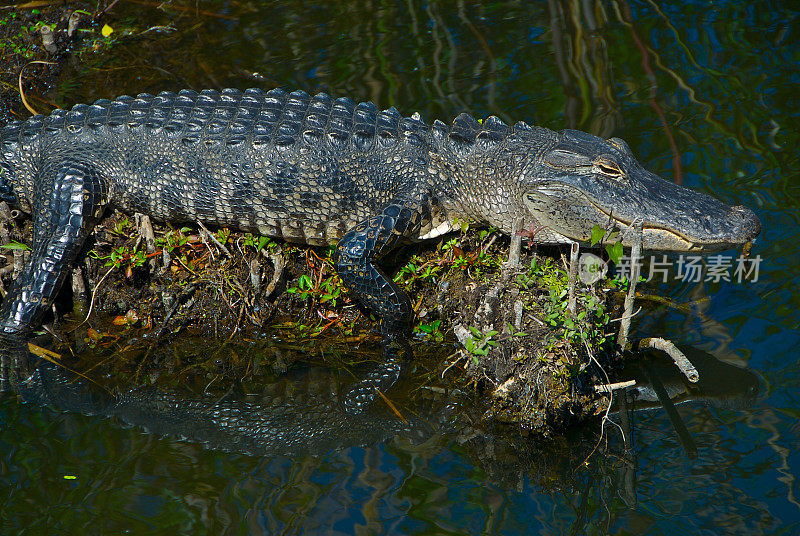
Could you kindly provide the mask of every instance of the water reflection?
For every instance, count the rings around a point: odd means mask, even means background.
[[[650,491],[649,482],[635,475],[646,470],[627,442],[618,446],[619,433],[609,425],[601,438],[595,426],[553,442],[536,442],[512,430],[481,425],[472,405],[452,406],[452,396],[414,408],[405,423],[377,408],[359,416],[346,415],[331,391],[332,375],[317,369],[303,369],[265,385],[263,395],[242,397],[229,391],[221,396],[194,396],[181,391],[140,388],[113,394],[44,361],[37,362],[30,379],[19,384],[15,393],[27,404],[21,408],[7,397],[0,406],[4,422],[20,432],[46,424],[48,435],[34,450],[14,443],[7,426],[0,439],[6,450],[2,480],[14,489],[15,505],[24,497],[51,505],[70,500],[70,490],[118,489],[136,500],[119,506],[126,519],[161,520],[166,524],[207,522],[219,528],[245,522],[252,530],[331,529],[341,525],[343,534],[361,522],[375,530],[398,529],[417,525],[461,531],[467,518],[480,519],[484,528],[522,522],[516,510],[509,511],[508,492],[519,496],[515,501],[566,504],[575,514],[564,528],[582,531],[598,522],[613,525],[616,516],[608,517],[607,507],[619,501],[631,508]],[[726,408],[749,408],[758,393],[759,380],[752,372],[723,363],[703,351],[683,348],[700,372],[701,382],[690,385],[672,364],[653,356],[638,361],[622,374],[638,380],[616,417],[635,438],[640,432],[633,414],[652,411],[665,402],[671,405],[696,402]],[[692,440],[701,460],[708,455],[708,435],[701,434]],[[101,496],[89,495],[86,513],[103,504]],[[540,504],[543,526],[558,526],[553,519],[544,523],[546,507]],[[112,516],[107,525],[115,528],[123,519]],[[36,408],[43,404],[58,409],[59,413]],[[25,476],[14,466],[34,469]],[[649,440],[653,443],[670,441],[669,436]],[[58,512],[45,507],[45,519]],[[211,511],[221,514],[210,521]],[[77,482],[63,479],[77,475]]]

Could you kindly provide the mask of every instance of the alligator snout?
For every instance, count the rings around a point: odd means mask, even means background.
[[[760,221],[753,211],[746,207],[740,205],[738,206],[733,206],[727,215],[727,219],[730,226],[733,230],[733,235],[738,243],[744,243],[753,240],[761,232],[761,225]]]

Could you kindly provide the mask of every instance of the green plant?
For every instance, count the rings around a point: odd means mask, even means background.
[[[10,250],[28,250],[32,249],[28,245],[18,242],[12,240],[8,244],[0,245],[0,248]]]
[[[272,251],[278,246],[270,237],[264,236],[256,236],[248,233],[244,239],[244,247],[250,247],[256,250],[257,252],[265,248],[268,251]]]
[[[230,229],[226,228],[220,228],[216,233],[215,237],[218,242],[223,245],[226,245],[229,239],[230,235]]]
[[[615,229],[610,231],[595,224],[592,230],[590,244],[593,246],[601,241],[605,243],[605,249],[610,259],[614,264],[618,264],[624,253],[622,244],[619,240],[619,231]]]
[[[162,236],[155,239],[155,244],[161,247],[171,253],[177,248],[180,248],[188,243],[190,239],[185,235],[191,230],[187,227],[184,227],[177,230],[171,229]]]
[[[524,337],[528,336],[528,333],[523,331],[514,331],[514,329],[511,323],[510,322],[506,322],[506,327],[508,331],[510,337]]]
[[[474,327],[470,326],[469,328],[473,336],[467,338],[465,342],[465,348],[472,356],[473,364],[477,366],[479,362],[479,356],[484,356],[488,354],[490,347],[497,346],[498,342],[492,339],[500,332],[495,330],[491,330],[484,333]]]
[[[301,300],[310,300],[321,305],[328,304],[335,308],[343,290],[343,285],[338,275],[329,275],[325,278],[325,270],[320,270],[319,274],[316,280],[306,274],[301,275],[296,286],[287,288],[287,293],[294,294],[298,296]]]
[[[89,251],[89,256],[99,260],[104,261],[104,266],[113,269],[125,268],[125,273],[126,277],[132,277],[134,268],[144,265],[147,259],[145,252],[138,249],[127,246],[119,246],[112,249],[110,254],[106,255],[102,255],[95,250]]]
[[[401,267],[394,276],[394,281],[399,284],[409,288],[417,281],[433,281],[439,275],[442,270],[442,266],[433,261],[423,262],[423,259],[417,255],[413,255],[405,266]]]
[[[437,342],[440,342],[444,340],[444,335],[440,330],[441,320],[435,320],[429,324],[421,323],[417,326],[417,330],[425,334],[425,339]]]

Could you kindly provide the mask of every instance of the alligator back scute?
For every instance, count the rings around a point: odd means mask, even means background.
[[[437,119],[432,123],[431,130],[433,138],[439,147],[442,147],[446,142],[448,138],[449,134],[449,127],[443,122]]]
[[[367,102],[362,102],[357,105],[355,111],[353,121],[353,143],[356,149],[364,151],[371,149],[373,147],[375,140],[377,116],[377,108],[374,104]]]
[[[153,107],[152,103],[153,95],[145,93],[139,95],[131,101],[128,113],[128,127],[133,130],[143,126],[146,122],[147,118]]]
[[[377,124],[378,139],[381,146],[393,145],[397,140],[399,127],[399,122],[402,117],[400,113],[393,107],[389,108],[378,113]]]
[[[89,106],[87,110],[87,127],[93,131],[97,131],[105,128],[108,120],[109,109],[107,103],[95,103]]]
[[[481,129],[481,125],[475,118],[470,115],[465,113],[461,113],[454,119],[449,134],[450,142],[450,147],[458,154],[463,156],[472,151],[477,136]]]
[[[327,130],[327,135],[330,142],[333,147],[340,148],[349,137],[355,108],[355,103],[349,98],[342,97],[336,100],[331,109]]]
[[[508,125],[499,118],[495,116],[491,116],[483,121],[481,130],[478,134],[478,139],[482,139],[488,141],[496,143],[504,139],[511,129]]]
[[[108,116],[107,123],[108,127],[112,132],[119,133],[124,129],[127,119],[129,107],[129,102],[122,97],[108,103]]]
[[[46,122],[46,116],[38,115],[33,117],[29,120],[23,123],[19,124],[19,136],[24,144],[25,143],[39,136]]]
[[[314,146],[318,145],[323,137],[333,103],[333,99],[328,95],[324,93],[319,93],[312,98],[308,107],[308,112],[304,119],[303,132],[302,136],[305,143]]]
[[[173,111],[174,94],[168,93],[161,93],[154,98],[150,108],[150,112],[146,120],[145,125],[148,129],[155,130],[161,130],[168,123]]]

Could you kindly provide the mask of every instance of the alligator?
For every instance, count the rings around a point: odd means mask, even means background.
[[[726,205],[708,195],[673,184],[642,168],[623,139],[601,138],[575,130],[554,131],[520,122],[510,126],[494,116],[480,121],[466,114],[458,115],[449,126],[439,120],[427,125],[418,115],[403,116],[394,108],[381,110],[372,103],[301,92],[226,89],[123,96],[29,118],[0,128],[0,198],[32,215],[34,230],[31,257],[0,306],[0,342],[21,341],[42,320],[92,227],[109,207],[169,222],[193,222],[248,231],[312,245],[335,244],[335,270],[356,299],[381,319],[381,329],[387,342],[405,339],[413,312],[409,299],[380,266],[380,260],[402,240],[430,239],[452,230],[457,219],[492,225],[505,233],[536,228],[534,243],[588,242],[594,225],[618,227],[623,246],[634,243],[634,222],[642,222],[645,249],[702,252],[739,246],[753,240],[760,231],[759,219],[747,207]]]

